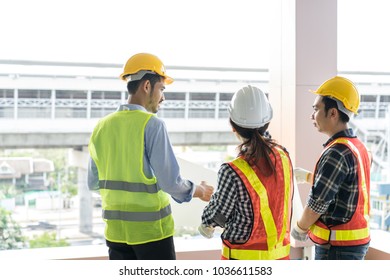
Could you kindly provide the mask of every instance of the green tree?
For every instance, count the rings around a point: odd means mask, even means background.
[[[35,248],[54,247],[63,247],[71,245],[64,239],[61,239],[57,240],[55,232],[50,233],[45,231],[42,235],[38,236],[34,235],[34,239],[30,240],[29,241],[30,248]]]
[[[0,200],[6,198],[10,198],[15,197],[16,193],[16,189],[14,185],[10,184],[0,184]]]
[[[10,212],[5,209],[0,207],[0,250],[19,249],[25,247],[25,242],[26,238],[22,234],[20,226],[13,219]]]

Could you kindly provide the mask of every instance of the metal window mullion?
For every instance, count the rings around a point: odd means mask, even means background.
[[[375,119],[378,119],[379,115],[380,107],[380,99],[381,95],[379,93],[376,97],[376,101],[375,112]]]
[[[189,106],[190,94],[191,93],[187,92],[185,94],[185,107],[184,118],[187,119],[189,118]]]
[[[123,91],[121,91],[121,102],[122,104],[126,103],[127,99],[127,92]]]
[[[88,90],[87,93],[87,119],[90,119],[91,117],[91,107],[92,91],[90,90]]]
[[[51,119],[55,119],[55,115],[56,109],[55,111],[56,105],[56,93],[55,89],[52,89],[51,92]]]
[[[215,119],[218,119],[219,117],[219,106],[220,96],[220,92],[216,92],[215,99]]]
[[[17,119],[18,117],[18,90],[16,87],[14,90],[14,119]]]

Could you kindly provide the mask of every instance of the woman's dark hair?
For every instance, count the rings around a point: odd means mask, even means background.
[[[164,77],[161,76],[156,74],[147,73],[139,80],[133,81],[129,81],[127,84],[127,89],[129,94],[132,95],[136,92],[139,86],[143,81],[148,80],[150,81],[152,87],[152,91],[157,82],[161,81]]]
[[[347,115],[338,109],[337,102],[333,99],[329,97],[323,95],[322,100],[325,106],[325,114],[327,115],[329,109],[334,108],[336,108],[338,111],[340,116],[340,120],[344,123],[345,123],[349,122],[349,118],[348,115]]]
[[[269,123],[260,128],[250,129],[252,128],[243,128],[237,125],[230,119],[230,123],[239,135],[243,138],[243,142],[238,146],[239,152],[239,156],[243,156],[248,163],[256,165],[259,163],[260,159],[265,159],[265,168],[259,168],[260,172],[262,172],[265,176],[276,175],[276,156],[272,148],[278,144],[271,137],[267,137],[266,134],[267,128],[268,130]]]

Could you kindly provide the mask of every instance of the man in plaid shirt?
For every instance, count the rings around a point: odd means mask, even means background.
[[[329,140],[324,145],[324,150],[317,163],[314,174],[301,168],[294,169],[296,180],[300,183],[307,182],[312,184],[312,188],[307,200],[302,216],[292,230],[292,235],[296,240],[305,241],[308,236],[316,243],[315,252],[315,259],[363,259],[367,251],[370,239],[369,230],[369,220],[370,157],[364,145],[354,134],[352,129],[348,128],[348,121],[352,115],[357,113],[360,101],[358,91],[351,81],[342,77],[335,77],[326,81],[313,93],[318,94],[313,105],[313,111],[311,118],[318,131],[329,136]]]

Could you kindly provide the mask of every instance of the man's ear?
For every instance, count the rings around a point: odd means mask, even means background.
[[[142,90],[145,92],[149,92],[151,85],[149,80],[144,80],[141,85]]]
[[[330,109],[329,110],[330,116],[333,117],[337,117],[338,116],[339,118],[339,113],[337,108],[332,108]]]

